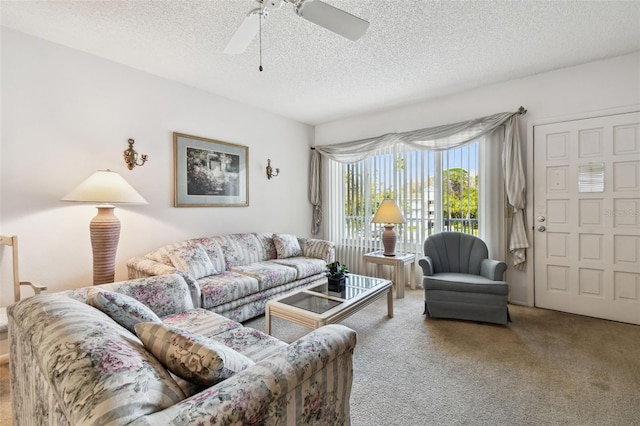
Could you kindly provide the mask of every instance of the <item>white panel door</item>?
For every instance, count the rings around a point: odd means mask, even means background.
[[[635,324],[640,324],[640,112],[534,126],[534,208],[535,304],[539,307]]]

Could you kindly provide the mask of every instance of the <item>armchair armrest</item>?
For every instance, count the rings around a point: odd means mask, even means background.
[[[504,273],[507,268],[507,264],[501,261],[490,259],[484,259],[481,264],[480,275],[491,280],[496,281],[502,281]]]
[[[20,281],[20,285],[30,286],[33,290],[35,294],[39,294],[43,291],[47,291],[48,287],[37,282],[25,281]]]
[[[226,380],[164,410],[137,419],[130,425],[185,424],[210,424],[213,417],[217,424],[311,424],[350,424],[350,407],[349,402],[353,376],[353,352],[356,342],[356,332],[342,325],[328,325],[315,330],[274,354]]]
[[[424,256],[424,257],[419,259],[418,263],[421,267],[423,271],[423,276],[431,276],[434,274],[433,267],[433,263],[432,259],[428,256]]]

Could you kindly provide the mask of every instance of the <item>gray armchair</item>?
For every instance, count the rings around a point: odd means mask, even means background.
[[[435,318],[450,318],[502,324],[507,324],[510,320],[507,304],[508,296],[508,284],[502,280],[507,267],[506,263],[500,261],[488,259],[487,245],[479,238],[472,235],[455,232],[443,232],[429,236],[424,243],[425,256],[418,261],[423,270],[423,283],[425,294],[425,314]]]

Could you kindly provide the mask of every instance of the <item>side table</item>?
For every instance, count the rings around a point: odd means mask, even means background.
[[[405,269],[407,265],[414,265],[410,269],[409,281],[412,289],[415,289],[414,277],[415,273],[415,254],[396,252],[396,256],[385,256],[382,251],[375,251],[377,252],[366,253],[363,257],[365,271],[367,271],[369,263],[377,265],[377,276],[379,279],[384,265],[392,266],[394,269],[393,280],[392,280],[396,287],[396,298],[404,298],[404,289],[406,282]]]

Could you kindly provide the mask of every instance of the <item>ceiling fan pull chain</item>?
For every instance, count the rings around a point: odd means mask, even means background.
[[[263,71],[262,62],[262,25],[264,10],[264,5],[261,1],[260,7],[260,11],[259,40],[259,71],[261,72]]]

